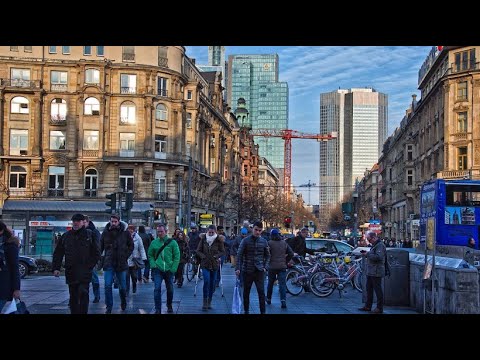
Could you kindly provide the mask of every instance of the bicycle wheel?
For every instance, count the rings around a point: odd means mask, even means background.
[[[189,282],[194,279],[195,274],[194,273],[194,267],[192,263],[190,262],[189,261],[186,265],[186,273],[187,279]]]
[[[361,271],[358,271],[355,275],[352,280],[352,284],[354,288],[361,292],[363,291],[362,286],[362,275]]]
[[[335,290],[336,286],[335,282],[331,281],[325,281],[325,278],[328,278],[336,276],[324,271],[319,271],[314,274],[311,278],[309,283],[311,291],[315,295],[319,297],[326,297],[332,294]]]
[[[299,278],[302,274],[297,270],[293,269],[287,272],[286,277],[286,289],[288,293],[295,296],[299,295],[302,292],[303,288],[303,284],[300,278],[300,281]]]

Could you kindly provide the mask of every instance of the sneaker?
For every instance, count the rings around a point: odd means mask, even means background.
[[[281,302],[281,308],[285,309],[286,307],[287,309],[286,303],[285,299],[284,301],[283,299]]]
[[[269,306],[271,303],[271,299],[267,298],[266,298],[266,302]]]

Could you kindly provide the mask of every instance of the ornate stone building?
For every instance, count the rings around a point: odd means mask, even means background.
[[[0,205],[3,219],[16,229],[25,230],[28,239],[34,237],[31,220],[43,221],[47,231],[54,232],[56,227],[64,228],[73,212],[86,212],[102,227],[109,217],[105,212],[105,194],[128,190],[134,193],[133,222],[152,225],[154,219],[176,226],[189,226],[191,221],[198,221],[198,214],[206,212],[214,214],[215,224],[224,225],[226,197],[238,190],[239,174],[239,142],[235,119],[222,101],[220,77],[201,74],[186,54],[183,46],[1,46],[0,51]]]

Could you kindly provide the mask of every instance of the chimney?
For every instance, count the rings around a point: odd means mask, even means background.
[[[192,63],[195,65],[196,63],[196,59],[195,58],[191,58]]]
[[[416,98],[417,96],[416,94],[412,94],[412,110],[414,110],[416,106],[417,102]]]

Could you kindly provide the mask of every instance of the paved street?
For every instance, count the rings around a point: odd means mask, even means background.
[[[278,290],[275,286],[271,305],[267,305],[267,314],[364,314],[356,309],[362,305],[360,293],[349,286],[340,298],[338,290],[326,298],[319,298],[311,293],[302,293],[298,296],[293,296],[287,293],[287,309],[281,309]],[[69,314],[68,301],[68,289],[63,276],[56,278],[52,275],[27,276],[22,282],[22,297],[32,314]],[[217,288],[212,301],[212,310],[202,311],[202,290],[203,282],[199,280],[196,298],[194,295],[195,281],[189,282],[185,280],[183,288],[175,287],[173,304],[174,314],[230,314],[235,280],[234,270],[227,263],[223,269],[223,282],[224,296],[221,295],[221,287]],[[120,299],[116,288],[113,293],[114,297],[113,314],[154,314],[153,282],[139,283],[135,294],[130,293],[127,299],[127,308],[125,312],[120,309]],[[96,304],[90,302],[89,314],[104,314],[105,310],[103,283],[103,277],[100,275],[101,289],[101,301]],[[250,311],[253,314],[259,314],[258,298],[254,284],[251,293]],[[414,310],[407,308],[385,307],[385,314],[417,314]],[[166,293],[163,285],[162,298],[162,313],[166,313]],[[92,290],[89,299],[93,299]]]

